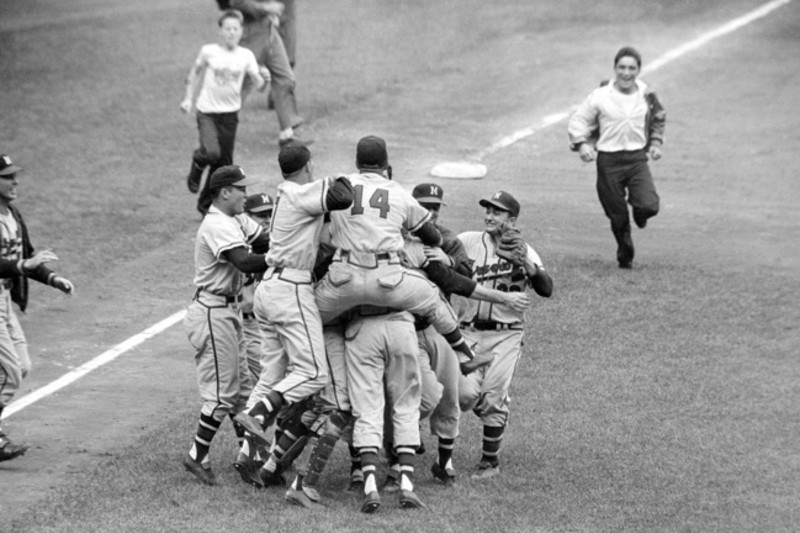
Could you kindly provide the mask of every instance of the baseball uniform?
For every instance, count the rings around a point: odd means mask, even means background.
[[[226,415],[234,415],[244,407],[252,389],[252,383],[246,360],[241,354],[243,342],[240,307],[243,275],[225,256],[226,252],[242,247],[246,247],[261,234],[262,228],[245,214],[229,216],[212,205],[197,232],[194,255],[196,292],[184,319],[184,328],[195,353],[198,387],[203,402],[198,429],[190,455],[192,468],[197,463],[207,463],[210,444]]]

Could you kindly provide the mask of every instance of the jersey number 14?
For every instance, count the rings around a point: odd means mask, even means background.
[[[385,219],[390,211],[389,198],[389,190],[377,188],[373,193],[369,199],[369,206],[378,210],[380,217]],[[354,188],[354,198],[351,210],[352,215],[364,215],[363,196],[363,185],[356,185]]]

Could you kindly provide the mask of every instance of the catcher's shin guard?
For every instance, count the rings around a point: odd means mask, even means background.
[[[340,437],[344,429],[351,420],[352,416],[349,412],[341,411],[336,410],[329,415],[324,434],[319,437],[310,455],[308,470],[304,482],[308,487],[316,487],[320,476],[324,470],[336,444]]]

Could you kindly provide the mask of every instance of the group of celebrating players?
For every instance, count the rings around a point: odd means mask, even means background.
[[[457,482],[452,456],[458,433],[460,411],[473,410],[483,422],[482,456],[471,479],[482,480],[498,475],[501,443],[508,420],[510,383],[521,351],[529,286],[543,298],[552,295],[552,282],[539,257],[514,228],[521,206],[508,192],[500,191],[479,202],[485,209],[485,230],[455,234],[436,223],[444,192],[438,184],[423,183],[410,192],[393,180],[385,140],[371,135],[357,141],[355,173],[314,179],[309,147],[295,142],[282,147],[277,158],[283,178],[273,199],[267,194],[247,195],[247,186],[255,183],[236,165],[221,166],[207,179],[212,202],[198,230],[195,247],[195,294],[183,323],[194,350],[202,406],[193,444],[182,465],[205,484],[217,483],[209,461],[209,446],[226,416],[232,420],[240,445],[234,464],[244,482],[259,487],[288,484],[285,500],[310,509],[320,504],[319,480],[338,439],[347,440],[351,458],[351,489],[363,491],[360,510],[370,514],[382,505],[377,477],[382,448],[389,465],[381,492],[397,492],[403,508],[425,508],[414,489],[413,472],[420,445],[420,421],[429,418],[431,431],[438,439],[438,457],[431,467],[432,476],[449,487]]]

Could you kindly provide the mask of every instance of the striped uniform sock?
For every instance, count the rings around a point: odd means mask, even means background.
[[[483,431],[482,457],[480,461],[489,463],[493,466],[497,466],[499,463],[499,453],[503,437],[505,426],[484,426]]]
[[[212,441],[222,422],[217,420],[212,417],[201,412],[193,446],[190,455],[192,459],[198,462],[203,462],[207,455]]]
[[[400,487],[402,490],[413,491],[413,480],[415,452],[415,447],[409,446],[398,446],[395,451],[400,469]]]
[[[455,442],[455,438],[441,438],[441,436],[438,440],[438,463],[440,467],[445,468],[447,464],[450,460],[452,456]]]
[[[367,494],[377,490],[376,474],[378,461],[378,448],[366,447],[359,450],[362,466],[362,471],[364,475],[364,493]]]

